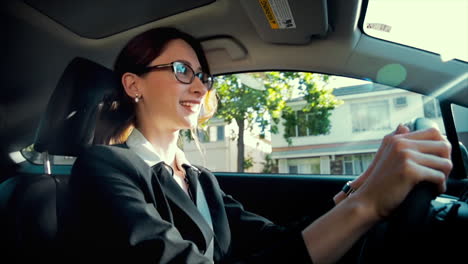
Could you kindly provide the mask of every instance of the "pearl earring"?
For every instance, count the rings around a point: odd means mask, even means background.
[[[136,96],[134,100],[135,100],[135,103],[138,103],[140,98],[138,94],[136,94]]]

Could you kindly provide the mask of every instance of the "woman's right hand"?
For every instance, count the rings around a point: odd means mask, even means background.
[[[450,143],[441,135],[439,130],[432,128],[424,130],[409,132],[406,127],[402,129],[400,126],[395,132],[385,136],[373,162],[367,171],[356,180],[359,188],[353,195],[369,204],[378,218],[384,218],[401,203],[414,186],[421,181],[427,181],[432,182],[437,185],[440,193],[446,192],[446,179],[452,168],[452,163],[450,159],[451,147]]]
[[[350,185],[353,189],[357,190],[367,179],[369,175],[373,173],[377,161],[381,159],[382,151],[378,151],[371,163],[369,167],[364,171],[364,173],[359,176],[350,183]],[[389,136],[409,133],[410,131],[408,127],[400,124],[393,132],[389,134]],[[347,193],[346,195],[343,191],[341,191],[335,195],[333,199],[336,205],[337,204],[339,203],[347,197]]]
[[[352,183],[354,188],[358,187],[358,189],[334,208],[305,228],[302,233],[306,246],[311,257],[316,263],[334,263],[349,250],[356,241],[376,223],[383,218],[387,217],[393,210],[399,206],[414,186],[421,181],[427,181],[435,183],[438,187],[440,192],[444,192],[446,178],[452,167],[450,159],[451,146],[444,138],[436,128],[411,132],[405,126],[400,126],[395,132],[385,136],[373,162],[369,169]]]

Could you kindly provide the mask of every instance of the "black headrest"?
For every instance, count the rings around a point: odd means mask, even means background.
[[[35,138],[34,147],[36,151],[41,152],[47,151],[53,155],[76,156],[86,146],[92,144],[93,140],[99,105],[107,95],[108,96],[120,86],[119,81],[116,77],[113,71],[93,62],[83,58],[76,58],[69,63],[61,78],[48,103],[47,108],[42,118]]]

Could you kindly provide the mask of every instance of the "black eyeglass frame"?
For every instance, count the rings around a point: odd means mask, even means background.
[[[151,66],[147,66],[137,73],[136,74],[140,75],[148,73],[154,71],[166,68],[171,68],[175,78],[181,83],[186,84],[191,84],[195,78],[195,77],[199,78],[202,82],[207,88],[209,92],[212,89],[214,81],[214,77],[210,74],[201,71],[197,73],[195,72],[191,66],[181,61],[175,61],[170,63]],[[190,81],[184,81],[179,79],[176,72],[176,66],[177,64],[181,64],[188,68],[192,73]]]

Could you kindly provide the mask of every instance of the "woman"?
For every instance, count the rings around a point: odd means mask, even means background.
[[[122,82],[122,88],[106,113],[114,126],[105,140],[116,145],[110,146],[94,146],[82,154],[74,165],[70,185],[72,189],[74,230],[78,231],[72,236],[80,250],[89,249],[105,258],[129,256],[132,261],[146,260],[156,263],[205,263],[220,262],[267,263],[333,263],[344,255],[363,234],[397,207],[415,184],[421,181],[429,181],[438,185],[440,193],[445,191],[445,179],[451,169],[450,146],[435,129],[410,133],[406,127],[400,125],[395,132],[386,136],[370,168],[349,186],[356,192],[341,192],[334,197],[337,206],[314,222],[289,228],[280,227],[261,217],[245,211],[239,203],[221,190],[213,174],[204,168],[191,165],[177,145],[180,130],[193,128],[214,114],[215,98],[207,61],[200,45],[194,38],[173,28],[158,28],[142,33],[130,41],[117,58],[115,69]]]

